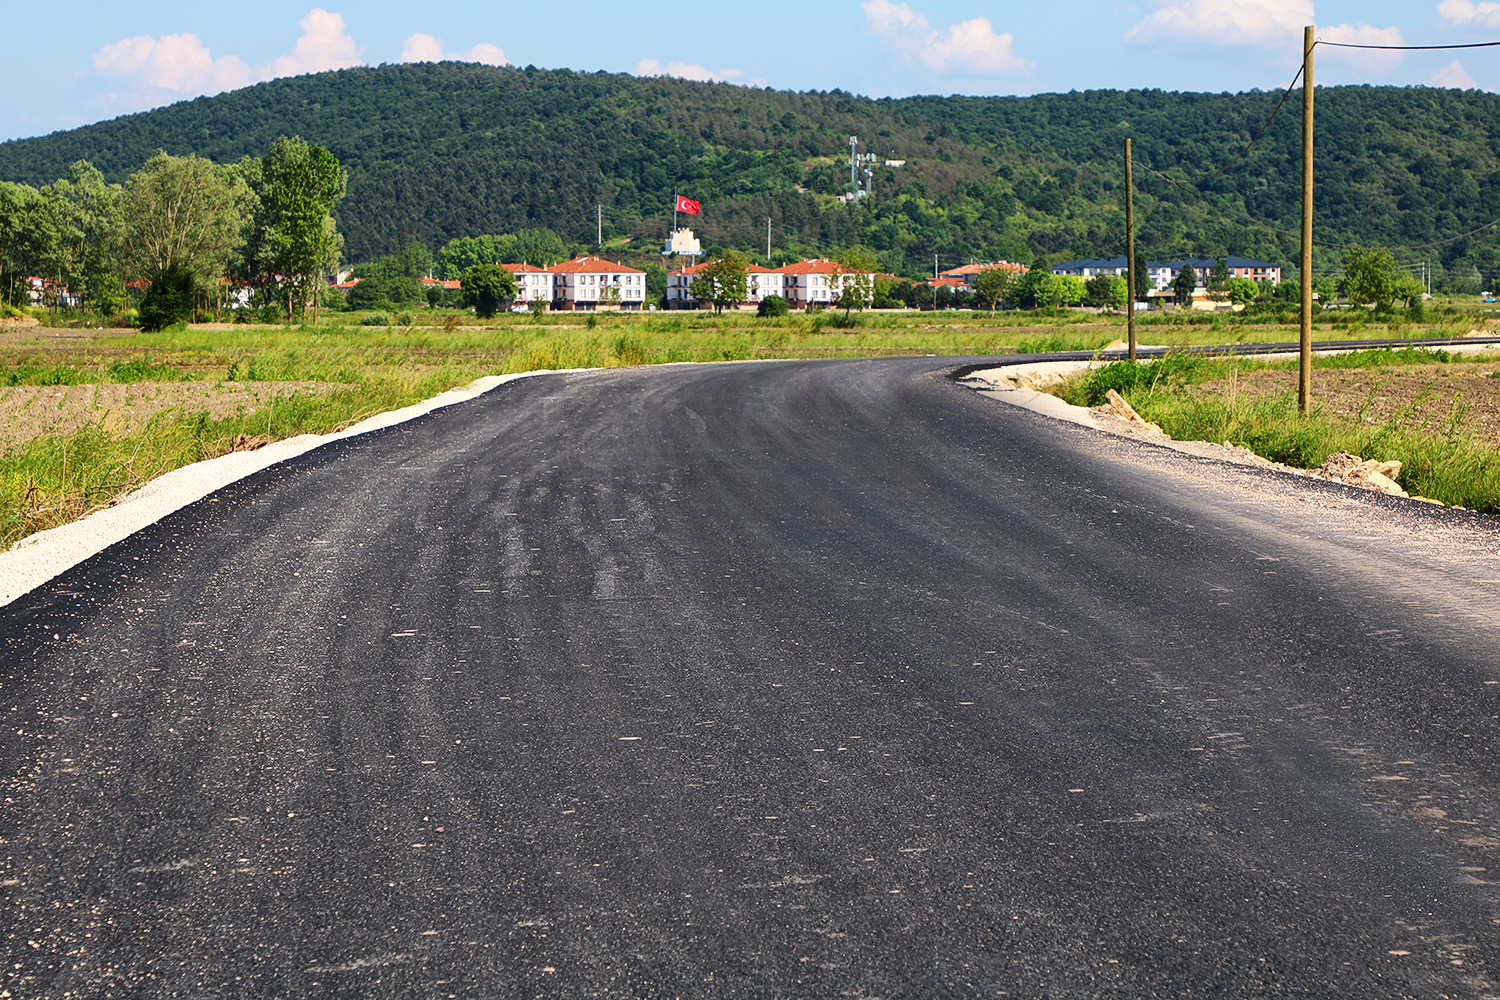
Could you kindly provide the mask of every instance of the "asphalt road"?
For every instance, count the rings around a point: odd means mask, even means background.
[[[524,379],[418,420],[332,445],[242,481],[110,549],[0,611],[0,890],[5,899],[0,987],[13,997],[788,997],[1494,997],[1500,989],[1500,533],[1489,519],[1218,464],[1061,424],[981,397],[943,377],[953,360],[894,359],[629,369]]]

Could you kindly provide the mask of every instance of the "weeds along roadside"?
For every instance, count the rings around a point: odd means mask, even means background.
[[[1401,461],[1400,483],[1409,493],[1500,517],[1500,449],[1476,442],[1463,425],[1465,407],[1459,406],[1442,419],[1414,419],[1415,404],[1402,407],[1381,422],[1367,423],[1362,413],[1344,417],[1315,406],[1312,416],[1302,417],[1295,393],[1286,392],[1272,398],[1246,398],[1195,391],[1203,383],[1269,369],[1295,369],[1297,361],[1263,362],[1243,357],[1222,358],[1178,352],[1148,362],[1117,362],[1087,371],[1051,389],[1064,400],[1084,407],[1102,404],[1110,388],[1122,394],[1143,417],[1157,424],[1173,439],[1229,442],[1245,447],[1264,458],[1297,468],[1316,469],[1331,453],[1348,452],[1366,458]],[[1369,369],[1432,364],[1458,360],[1446,352],[1407,348],[1316,356],[1317,369]]]

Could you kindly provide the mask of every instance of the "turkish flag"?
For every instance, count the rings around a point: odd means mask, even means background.
[[[684,196],[678,195],[676,201],[676,210],[688,214],[695,215],[699,214],[700,206],[700,202],[689,199]]]

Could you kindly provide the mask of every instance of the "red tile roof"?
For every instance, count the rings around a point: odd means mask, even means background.
[[[829,274],[856,273],[835,261],[818,258],[813,258],[793,264],[786,265],[775,270],[785,274]]]
[[[620,264],[616,264],[596,257],[582,257],[545,269],[555,274],[586,273],[615,273],[644,274],[645,272]]]

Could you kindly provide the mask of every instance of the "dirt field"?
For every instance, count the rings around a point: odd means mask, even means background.
[[[214,418],[256,412],[272,400],[298,394],[323,394],[343,388],[340,384],[303,382],[192,382],[0,387],[0,451],[39,436],[72,432],[94,423],[111,432],[126,432],[139,428],[157,414],[174,409],[186,413],[205,413]]]

